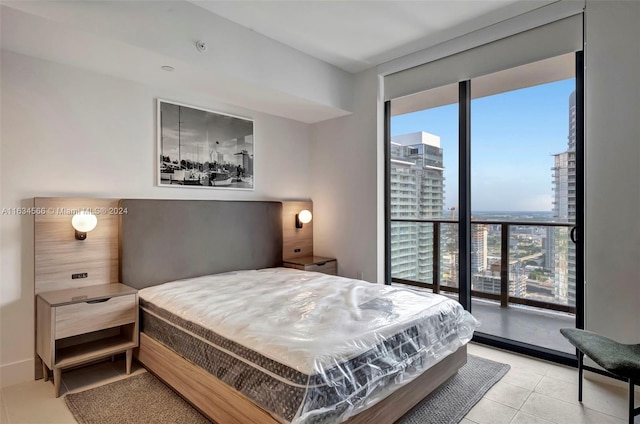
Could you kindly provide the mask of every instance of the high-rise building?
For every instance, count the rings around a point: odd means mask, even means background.
[[[554,155],[553,180],[553,206],[554,218],[559,221],[575,223],[576,216],[576,104],[574,90],[569,97],[569,129],[567,151]],[[575,245],[568,241],[568,232],[566,228],[548,227],[546,246],[546,259],[547,265],[552,271],[554,276],[555,292],[556,301],[572,306],[576,305],[575,252]]]
[[[488,231],[489,226],[485,224],[472,224],[471,229],[471,270],[472,274],[481,272],[487,270],[487,259],[488,247],[487,243]]]
[[[440,145],[440,137],[424,132],[417,132],[391,137],[391,176],[390,187],[391,197],[390,214],[392,219],[424,219],[441,217],[444,201],[443,151]],[[391,268],[393,277],[429,283],[433,282],[433,224],[408,222],[391,222]]]

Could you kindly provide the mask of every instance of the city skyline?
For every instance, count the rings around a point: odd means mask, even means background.
[[[476,213],[470,236],[470,282],[472,290],[493,295],[505,294],[505,281],[508,288],[508,296],[571,307],[576,306],[575,250],[569,239],[570,222],[575,222],[576,174],[575,158],[576,128],[575,91],[569,81],[542,85],[545,89],[524,89],[476,100],[472,108],[472,120],[478,124],[472,131],[472,177],[487,182],[481,175],[491,167],[496,175],[502,172],[502,181],[489,180],[488,188],[520,207],[524,204],[511,201],[512,193],[504,190],[505,181],[515,181],[519,194],[530,196],[532,192],[521,189],[524,181],[535,180],[530,173],[534,166],[541,169],[549,183],[540,185],[550,198],[544,210],[530,212],[530,216],[511,210],[487,196],[492,209],[500,211],[494,214],[476,210],[480,196],[472,194],[472,213]],[[418,113],[423,130],[392,135],[390,150],[390,182],[391,258],[392,277],[398,280],[458,288],[458,229],[456,223],[425,224],[425,220],[447,217],[445,172],[447,151],[447,141],[430,129],[434,123],[451,126],[458,119],[427,121],[435,115],[456,112],[456,104]],[[551,121],[551,115],[561,117],[565,123],[547,131],[540,130],[539,126]],[[563,223],[558,226],[545,225],[546,220]],[[554,149],[547,155],[540,155],[541,149]],[[518,116],[516,124],[507,122],[511,116]],[[482,195],[482,183],[473,185]],[[563,109],[559,111],[550,106],[561,104]],[[509,172],[505,164],[513,165],[515,169]],[[512,218],[519,222],[504,225]],[[572,89],[567,95],[562,89]],[[449,148],[456,150],[449,140]],[[505,230],[508,238],[505,246]]]
[[[570,94],[575,88],[575,79],[570,79],[520,89],[472,100],[471,145],[472,211],[515,211],[549,212],[553,210],[552,174],[551,169],[554,165],[554,155],[566,151],[569,132],[567,113]],[[458,205],[458,104],[451,104],[435,108],[392,117],[391,124],[391,136],[423,131],[440,137],[443,154],[445,185],[444,208],[448,209]]]

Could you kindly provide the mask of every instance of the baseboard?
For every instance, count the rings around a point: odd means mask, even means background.
[[[26,359],[26,360],[0,365],[0,388],[2,388],[21,383],[34,380],[34,368],[35,366],[34,359]]]

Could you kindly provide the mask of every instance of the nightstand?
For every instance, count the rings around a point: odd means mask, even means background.
[[[48,369],[53,370],[54,378],[55,396],[59,397],[62,370],[121,353],[126,351],[126,371],[128,375],[131,371],[132,351],[138,344],[138,301],[137,290],[121,284],[106,284],[39,293],[37,297],[37,312],[36,321],[37,329],[36,350],[43,363],[44,380],[48,382]]]
[[[337,261],[333,258],[327,258],[315,256],[308,256],[299,258],[287,259],[283,260],[283,266],[286,267],[309,271],[319,272],[331,275],[337,275]]]

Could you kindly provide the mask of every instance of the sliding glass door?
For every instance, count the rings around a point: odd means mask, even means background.
[[[571,228],[576,225],[576,140],[576,97],[575,54],[568,54],[475,78],[470,81],[472,94],[471,107],[471,281],[473,313],[483,322],[482,333],[540,347],[573,354],[574,349],[559,333],[559,328],[576,326],[576,249],[569,237]]]
[[[559,327],[582,327],[582,267],[582,241],[580,235],[582,216],[582,56],[580,52],[555,57],[392,100],[387,106],[388,122],[388,263],[391,281],[454,296],[482,322],[477,334],[479,341],[566,361],[575,351],[559,334]]]

